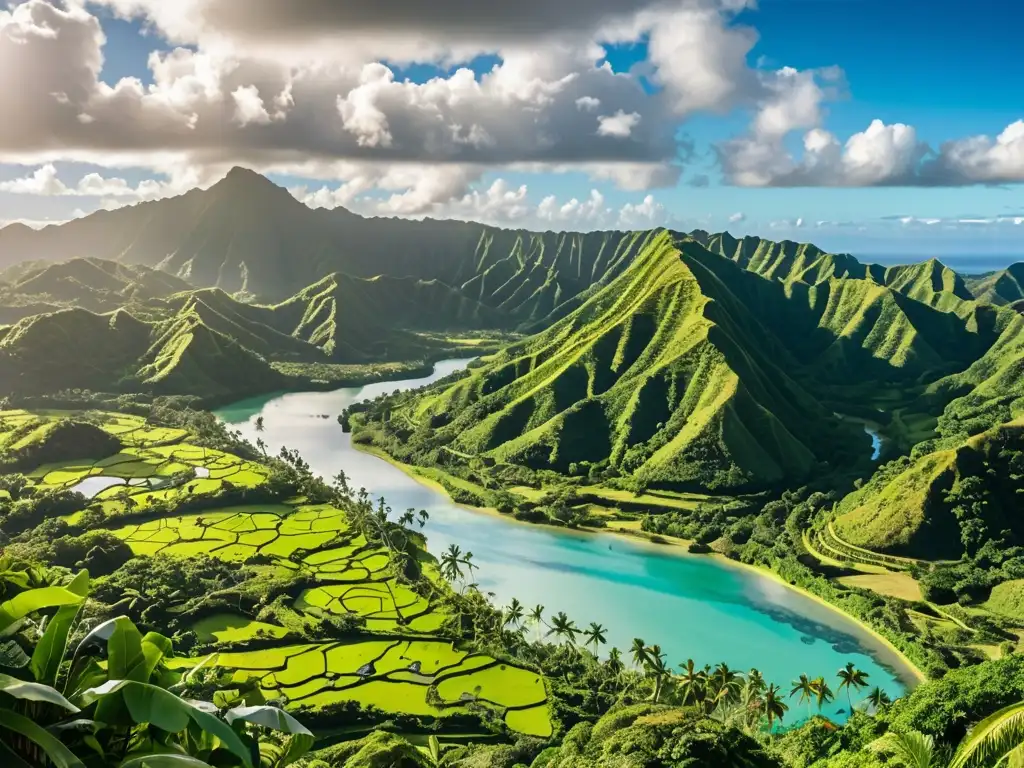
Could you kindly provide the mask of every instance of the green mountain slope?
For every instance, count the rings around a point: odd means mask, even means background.
[[[179,292],[193,289],[189,283],[172,275],[140,265],[126,264],[108,260],[80,258],[65,262],[52,263],[36,261],[19,264],[0,272],[0,322],[15,322],[26,317],[63,308],[78,307],[95,312],[107,312],[126,305],[138,306],[147,302]]]
[[[1016,304],[1024,299],[1024,263],[1015,263],[1006,269],[977,277],[968,279],[967,284],[973,295],[981,301],[998,305]]]
[[[171,322],[147,323],[122,310],[102,315],[78,308],[28,318],[13,326],[0,328],[0,378],[4,391],[31,394],[76,388],[113,392],[137,390],[214,397],[220,395],[266,392],[282,385],[285,378],[274,371],[266,361],[234,340],[205,326],[195,312],[187,313]]]
[[[665,231],[652,239],[626,272],[550,329],[506,350],[455,384],[430,391],[392,419],[435,423],[437,440],[465,453],[486,455],[496,460],[564,471],[577,462],[606,462],[648,484],[666,487],[736,488],[762,486],[805,475],[850,433],[784,372],[788,354],[759,324],[742,301],[730,291],[730,282],[747,278],[743,272],[689,240],[677,240]]]
[[[988,536],[999,538],[1004,530],[1014,538],[1006,544],[1020,543],[1024,527],[1019,515],[1019,505],[1024,486],[1024,419],[1019,419],[975,436],[949,448],[894,462],[880,472],[865,486],[844,499],[834,522],[835,530],[843,540],[856,546],[885,553],[931,559],[957,559],[967,550],[971,555]]]

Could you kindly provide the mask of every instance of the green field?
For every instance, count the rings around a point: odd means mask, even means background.
[[[291,600],[291,607],[300,617],[353,616],[363,621],[361,627],[343,640],[312,645],[288,644],[289,628],[238,613],[220,612],[197,619],[190,625],[200,642],[225,648],[258,641],[260,650],[219,653],[217,663],[225,689],[256,676],[265,695],[297,708],[354,702],[389,713],[435,717],[480,706],[497,712],[513,730],[545,737],[553,733],[545,682],[537,673],[505,664],[492,657],[455,649],[451,640],[436,637],[450,617],[437,604],[433,587],[421,594],[396,574],[389,550],[368,541],[341,509],[293,498],[290,502],[218,506],[215,501],[231,491],[257,491],[268,481],[268,471],[258,463],[190,443],[185,431],[152,426],[139,417],[111,414],[90,414],[88,423],[68,421],[76,413],[5,411],[0,413],[0,446],[10,451],[39,450],[50,456],[57,425],[70,423],[81,433],[114,436],[110,455],[73,458],[37,466],[25,472],[31,484],[42,490],[81,490],[88,507],[64,518],[72,524],[91,509],[105,513],[105,526],[138,556],[164,555],[174,557],[208,555],[232,563],[261,562],[305,580],[308,585]],[[204,501],[204,510],[190,514],[165,513],[184,501]],[[198,663],[198,658],[175,661],[180,669]],[[434,704],[427,701],[430,689],[438,694]]]

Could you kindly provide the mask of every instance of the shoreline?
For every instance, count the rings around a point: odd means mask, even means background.
[[[441,494],[454,505],[472,512],[499,518],[504,521],[553,531],[563,534],[584,536],[605,535],[644,546],[659,549],[674,557],[710,557],[723,566],[769,578],[775,583],[803,596],[837,614],[853,624],[878,643],[898,660],[902,669],[892,670],[897,679],[910,691],[928,679],[924,674],[902,651],[875,629],[815,594],[786,581],[776,572],[770,569],[733,560],[719,553],[696,555],[687,551],[688,541],[663,536],[663,543],[652,541],[649,537],[618,529],[582,528],[573,529],[541,523],[530,523],[499,512],[493,508],[471,506],[454,502],[446,488],[437,481],[418,473],[415,466],[398,461],[378,448],[352,442],[352,447],[358,451],[378,458],[398,469],[415,481]],[[911,673],[908,678],[903,672]]]

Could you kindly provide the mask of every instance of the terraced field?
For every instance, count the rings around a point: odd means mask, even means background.
[[[66,517],[70,524],[82,520],[90,508],[104,512],[105,525],[138,555],[194,556],[204,554],[235,563],[257,562],[305,577],[309,585],[292,600],[292,609],[308,616],[355,615],[366,623],[357,634],[326,643],[295,645],[287,628],[238,614],[221,613],[197,619],[191,626],[201,641],[227,647],[259,641],[261,649],[219,653],[215,665],[225,671],[225,687],[256,677],[266,697],[283,700],[290,707],[315,707],[352,702],[387,713],[432,716],[483,708],[503,717],[510,730],[545,737],[553,732],[544,680],[537,673],[507,665],[494,658],[457,649],[451,640],[436,637],[449,618],[430,595],[435,591],[412,586],[397,579],[388,550],[368,540],[339,508],[305,503],[305,499],[207,508],[191,514],[174,514],[177,505],[239,489],[258,491],[270,477],[265,467],[230,454],[190,444],[186,431],[149,426],[142,418],[115,414],[90,415],[89,424],[118,439],[122,447],[112,455],[45,464],[26,473],[30,483],[41,488],[75,490],[87,498],[86,508]],[[0,416],[0,449],[7,457],[47,438],[56,422],[77,415],[65,412],[1,411]],[[178,659],[181,669],[196,664],[198,659]]]
[[[393,714],[435,715],[447,712],[463,712],[473,705],[505,710],[506,723],[516,731],[544,737],[551,733],[544,681],[538,674],[506,665],[488,656],[459,651],[444,641],[386,638],[371,641],[294,645],[251,652],[219,653],[214,664],[230,673],[235,684],[256,680],[265,698],[282,700],[290,707],[321,707],[352,701]],[[196,663],[194,659],[179,664],[183,667]],[[427,695],[433,687],[437,697]]]

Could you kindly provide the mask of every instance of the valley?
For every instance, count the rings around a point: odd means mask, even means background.
[[[1,678],[50,686],[85,675],[67,703],[106,714],[134,699],[120,692],[118,643],[138,645],[143,664],[120,669],[136,683],[188,694],[218,716],[254,705],[297,745],[351,758],[397,750],[422,765],[466,767],[510,749],[524,766],[600,736],[617,719],[647,735],[664,719],[771,768],[809,768],[785,755],[808,738],[821,768],[828,750],[875,768],[867,734],[913,725],[953,747],[977,718],[1024,698],[1024,529],[1017,513],[1024,490],[1024,320],[1019,267],[964,277],[936,260],[882,267],[806,244],[696,231],[526,232],[453,221],[368,219],[343,210],[311,210],[258,174],[237,168],[213,187],[36,230],[0,229],[0,626],[16,639],[0,643]],[[79,644],[92,636],[104,664],[32,661],[50,646],[48,625]],[[100,725],[107,749],[126,729],[143,739],[149,720]],[[262,749],[286,738],[250,730]],[[43,708],[43,722],[57,729],[57,711]]]

